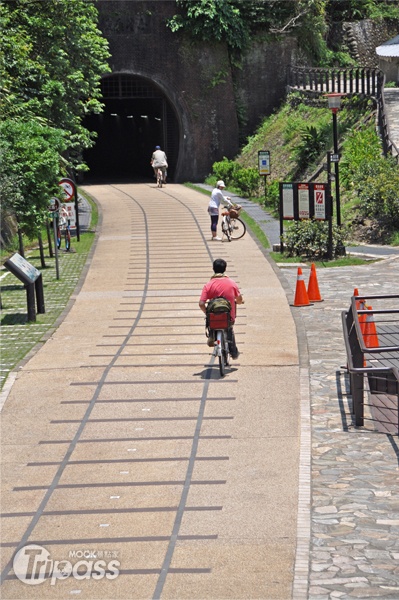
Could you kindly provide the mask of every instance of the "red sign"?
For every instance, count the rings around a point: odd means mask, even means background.
[[[314,195],[315,199],[314,210],[314,218],[318,220],[326,220],[326,188],[325,184],[314,184]]]
[[[76,191],[76,187],[74,182],[70,179],[68,178],[64,178],[59,181],[59,184],[63,189],[65,196],[64,201],[66,202],[70,202],[74,201]]]

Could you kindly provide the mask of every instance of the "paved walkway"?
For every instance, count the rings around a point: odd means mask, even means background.
[[[297,537],[300,413],[298,353],[294,322],[276,272],[249,234],[237,243],[211,243],[207,199],[200,193],[172,184],[161,190],[150,184],[87,187],[102,207],[100,233],[88,274],[65,320],[38,353],[19,371],[2,411],[2,598],[64,598],[73,595],[93,599],[291,598]],[[241,355],[222,381],[205,341],[203,320],[198,305],[200,290],[211,274],[212,258],[224,256],[247,301],[239,310],[236,333]],[[66,572],[75,552],[121,563],[117,579],[71,577],[38,585],[21,582],[13,572],[13,553],[33,543],[41,547],[39,559],[60,560]],[[34,563],[19,563],[19,576],[26,580]]]
[[[375,432],[369,421],[360,430],[353,427],[350,413],[340,312],[348,306],[355,286],[363,294],[399,293],[399,248],[378,263],[317,271],[323,302],[304,308],[290,308],[296,287],[296,269],[278,269],[249,235],[234,243],[208,243],[209,224],[204,195],[173,185],[159,191],[149,186],[90,187],[102,206],[104,218],[100,238],[86,282],[64,324],[16,379],[3,414],[3,511],[11,513],[2,529],[3,540],[49,542],[52,556],[65,559],[65,551],[89,544],[121,553],[123,575],[113,582],[73,581],[58,582],[54,588],[24,585],[14,579],[6,579],[2,598],[62,597],[80,593],[87,598],[223,598],[321,600],[364,598],[399,599],[398,439]],[[196,297],[212,256],[224,255],[247,297],[236,330],[242,352],[237,369],[221,384],[216,381],[197,321]],[[197,456],[183,436],[191,436],[190,419],[201,418],[191,408],[202,396],[206,401]],[[244,206],[272,238],[275,223],[258,207]],[[188,504],[182,500],[178,479],[188,482]],[[194,480],[179,466],[186,460],[195,467]],[[165,278],[176,271],[185,274],[183,288],[173,273],[171,282]],[[183,232],[177,239],[171,227],[177,219]],[[170,294],[187,304],[170,307]],[[172,218],[165,216],[165,202],[173,204]],[[12,544],[3,559],[3,569],[11,556]],[[159,482],[146,489],[142,482]],[[143,306],[143,284],[147,292]]]
[[[386,115],[388,123],[391,141],[395,144],[396,147],[399,151],[399,88],[384,88],[384,94],[386,109]]]

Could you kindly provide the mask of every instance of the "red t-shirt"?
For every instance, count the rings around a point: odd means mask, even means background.
[[[231,317],[234,322],[236,315],[236,307],[235,300],[240,294],[239,289],[234,281],[226,276],[224,277],[217,277],[211,280],[204,286],[200,297],[200,301],[205,302],[208,300],[218,297],[223,297],[230,301],[231,305]]]

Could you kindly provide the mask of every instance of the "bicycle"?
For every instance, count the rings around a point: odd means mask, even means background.
[[[228,329],[231,324],[230,313],[208,313],[208,326],[214,342],[213,356],[218,357],[219,363],[219,367],[221,378],[225,375],[225,368],[230,365],[230,351],[228,337]]]
[[[157,187],[162,188],[163,182],[164,184],[164,179],[163,172],[161,168],[158,168],[157,171]]]
[[[71,243],[71,237],[70,220],[63,216],[58,220],[57,231],[57,248],[60,249],[61,245],[62,237],[62,233],[64,233],[65,243],[65,249],[68,253],[70,251]]]
[[[245,235],[246,231],[246,226],[244,222],[238,217],[242,209],[240,205],[236,204],[231,208],[221,213],[223,217],[221,225],[223,235],[227,235],[226,236],[229,242],[232,240],[237,240],[241,238]]]

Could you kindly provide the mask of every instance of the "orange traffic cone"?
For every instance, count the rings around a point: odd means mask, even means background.
[[[297,281],[294,302],[293,306],[299,307],[302,306],[306,306],[310,305],[310,304],[303,276],[302,269],[298,266]]]
[[[379,347],[379,344],[377,332],[372,312],[366,315],[366,320],[364,326],[363,338],[366,347],[370,348],[374,348]],[[367,306],[368,310],[372,311],[372,306]]]
[[[311,265],[311,269],[307,292],[309,301],[316,302],[322,302],[323,300],[321,297],[318,284],[315,264],[313,262]]]

